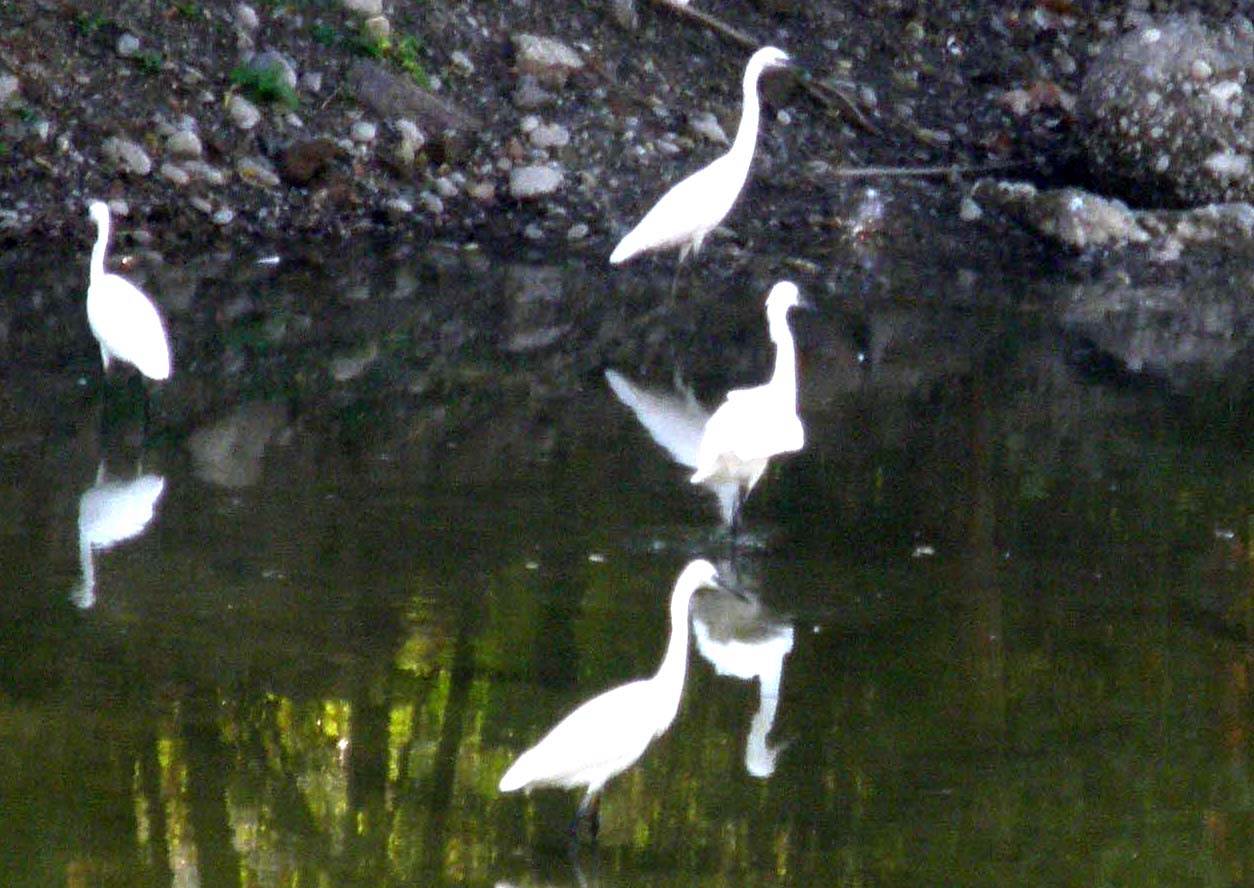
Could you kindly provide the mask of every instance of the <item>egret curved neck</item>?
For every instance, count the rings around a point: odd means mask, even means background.
[[[104,259],[110,234],[110,228],[108,220],[97,220],[98,236],[92,250],[90,264],[90,274],[92,279],[101,279],[105,273]]]
[[[789,402],[795,405],[797,393],[796,368],[796,354],[794,341],[791,330],[788,325],[786,310],[770,314],[769,327],[770,336],[776,347],[776,360],[771,385],[785,392]]]
[[[745,167],[746,173],[752,159],[760,120],[760,107],[757,86],[760,69],[751,66],[745,73],[743,83],[743,91],[742,114],[732,146],[727,156],[736,161],[737,165]]]
[[[665,724],[669,725],[678,709],[685,679],[689,641],[689,608],[691,597],[691,593],[675,596],[671,603],[671,632],[665,656],[653,680],[658,686],[658,699],[667,703],[667,717]]]

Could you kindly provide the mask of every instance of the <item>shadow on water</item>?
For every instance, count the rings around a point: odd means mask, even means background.
[[[170,317],[176,377],[154,393],[150,434],[101,441],[95,351],[75,291],[51,259],[31,257],[0,310],[0,455],[5,501],[0,538],[0,879],[4,884],[201,885],[558,885],[1240,883],[1251,876],[1251,627],[1249,402],[1241,304],[1222,276],[1173,282],[1195,298],[1172,314],[1165,283],[1140,302],[1101,276],[1009,280],[963,268],[934,280],[907,264],[875,263],[840,296],[809,286],[820,312],[796,318],[808,449],[779,461],[745,510],[750,540],[729,572],[752,599],[709,599],[694,611],[695,646],[678,720],[604,795],[600,843],[571,857],[565,834],[577,793],[500,796],[495,785],[510,762],[580,700],[656,668],[667,636],[666,592],[689,557],[726,558],[717,508],[609,392],[606,367],[660,390],[680,375],[706,407],[721,391],[765,378],[772,361],[759,307],[770,281],[747,272],[732,291],[697,295],[659,313],[646,275],[613,292],[588,270],[498,265],[476,256],[434,252],[256,266],[214,256],[156,269],[146,283]],[[83,533],[84,497],[112,490],[132,532]],[[94,582],[94,606],[76,607],[84,539]]]

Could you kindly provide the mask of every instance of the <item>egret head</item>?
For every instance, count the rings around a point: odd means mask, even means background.
[[[799,290],[794,283],[787,281],[782,281],[775,284],[771,290],[766,301],[766,307],[768,311],[786,311],[801,304]]]
[[[108,225],[110,213],[108,206],[105,202],[97,200],[92,202],[89,207],[89,214],[98,226]]]
[[[698,559],[689,563],[680,574],[676,584],[676,590],[686,590],[691,594],[702,588],[720,588],[717,570],[708,560]]]
[[[756,67],[759,71],[785,67],[792,63],[789,55],[781,49],[771,46],[767,46],[756,51],[749,61],[749,67]]]

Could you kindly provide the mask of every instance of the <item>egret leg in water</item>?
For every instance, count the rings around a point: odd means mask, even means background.
[[[110,213],[107,203],[96,201],[89,206],[89,213],[97,226],[97,240],[92,248],[86,306],[89,325],[100,347],[102,363],[106,376],[113,359],[133,365],[145,376],[158,381],[168,379],[171,373],[171,359],[170,348],[165,328],[155,306],[149,297],[128,281],[105,270],[105,259],[110,233]]]
[[[703,430],[694,472],[690,479],[693,484],[735,484],[737,494],[730,524],[734,542],[743,503],[764,473],[772,456],[801,450],[804,445],[804,429],[797,411],[797,374],[795,344],[787,319],[788,310],[800,304],[799,291],[792,282],[783,281],[774,285],[765,302],[769,334],[776,347],[775,367],[771,378],[765,385],[729,391],[723,402],[710,417]]]
[[[498,783],[501,793],[543,787],[570,788],[583,787],[585,792],[570,830],[577,839],[580,825],[585,823],[593,841],[599,830],[599,799],[605,783],[637,762],[654,738],[665,732],[676,716],[682,695],[688,661],[690,600],[700,588],[717,588],[717,571],[708,561],[696,560],[689,563],[677,579],[670,600],[670,637],[662,663],[654,676],[616,687],[582,704],[557,724],[544,738],[517,758]]]
[[[610,256],[611,264],[621,264],[639,254],[679,247],[679,267],[689,255],[698,254],[707,235],[725,219],[744,186],[755,150],[760,117],[758,80],[763,71],[786,66],[790,60],[786,53],[776,47],[765,47],[754,53],[747,64],[743,78],[743,105],[741,119],[732,145],[728,152],[682,180],[665,193],[634,228],[620,241]],[[677,266],[671,292],[676,290],[679,270]]]

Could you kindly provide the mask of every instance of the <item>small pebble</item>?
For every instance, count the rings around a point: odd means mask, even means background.
[[[437,195],[428,191],[423,191],[419,198],[419,201],[424,210],[434,215],[439,215],[443,214],[445,209],[443,200]]]
[[[231,96],[228,108],[228,112],[234,124],[245,131],[253,129],[261,119],[261,112],[252,102],[237,93]]]
[[[389,19],[382,15],[372,15],[363,24],[363,29],[367,37],[376,42],[381,43],[389,39],[391,32],[391,27]]]
[[[584,223],[576,223],[570,227],[566,236],[568,241],[573,242],[583,240],[589,233],[589,226]]]
[[[377,134],[377,126],[373,123],[359,120],[352,125],[351,132],[351,136],[354,141],[359,143],[366,144],[373,142]]]
[[[234,211],[228,207],[222,207],[213,213],[210,220],[216,225],[220,226],[225,226],[231,223],[235,217]]]
[[[177,186],[182,186],[187,185],[190,181],[191,177],[183,168],[176,164],[171,162],[162,163],[159,172],[161,176]]]
[[[121,35],[118,39],[116,47],[117,54],[125,58],[132,58],[138,53],[141,45],[138,37],[128,32]]]

